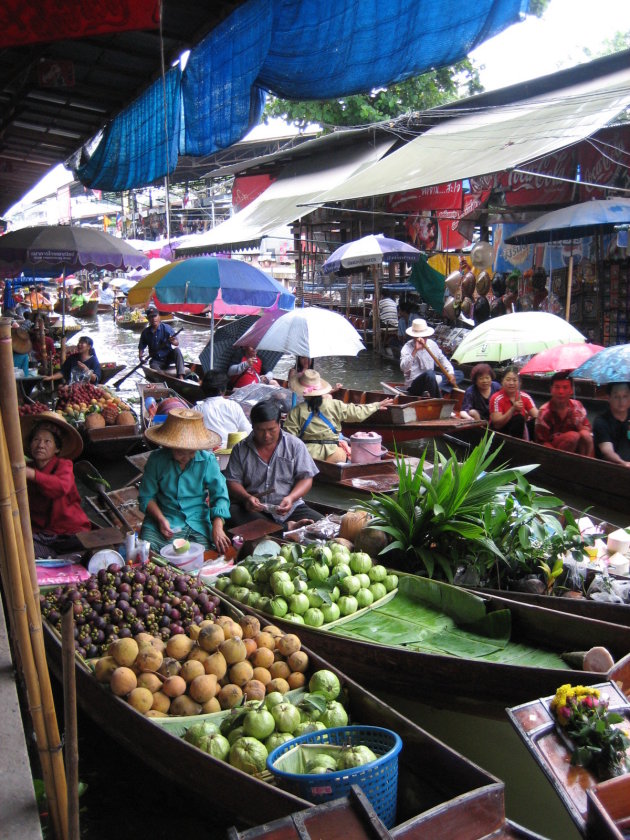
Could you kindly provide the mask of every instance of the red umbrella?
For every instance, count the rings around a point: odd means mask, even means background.
[[[572,371],[594,355],[601,351],[603,347],[595,344],[581,343],[568,343],[549,348],[532,357],[520,370],[520,374],[546,373],[564,371]]]

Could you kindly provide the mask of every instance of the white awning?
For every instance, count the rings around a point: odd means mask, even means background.
[[[338,186],[316,196],[317,203],[329,203],[420,188],[507,170],[538,160],[557,150],[579,142],[610,122],[630,103],[630,68],[584,83],[560,89],[542,96],[448,119],[453,110],[444,111],[445,121]]]
[[[334,188],[353,175],[381,158],[395,142],[395,138],[384,138],[378,140],[358,143],[335,154],[320,154],[307,159],[299,159],[287,165],[278,179],[243,210],[202,236],[197,236],[194,243],[177,249],[178,256],[237,246],[257,240],[280,227],[307,215],[316,209],[315,198],[323,190]],[[299,206],[313,201],[312,207]]]

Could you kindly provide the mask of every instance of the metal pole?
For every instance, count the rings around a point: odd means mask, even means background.
[[[211,305],[211,335],[210,358],[210,368],[214,370],[214,344],[215,322],[215,302],[213,301]]]
[[[170,215],[170,204],[169,183],[169,179],[167,174],[164,179],[165,191],[165,202],[166,224],[166,237],[169,242],[171,238]]]

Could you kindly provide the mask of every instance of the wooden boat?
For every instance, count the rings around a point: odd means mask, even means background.
[[[606,781],[592,787],[587,792],[587,833],[589,837],[608,838],[612,840],[626,840],[630,832],[630,775],[626,774]]]
[[[286,631],[299,633],[304,643],[338,663],[345,671],[375,690],[400,691],[420,697],[428,703],[492,717],[501,716],[506,705],[513,705],[544,692],[551,695],[562,682],[590,684],[602,681],[603,674],[571,670],[561,659],[561,652],[586,650],[595,645],[605,646],[617,661],[630,653],[630,627],[607,623],[555,611],[484,593],[479,599],[488,616],[507,609],[511,628],[510,641],[502,653],[495,651],[487,658],[474,658],[418,649],[423,632],[421,625],[397,618],[397,600],[420,580],[412,575],[399,575],[399,588],[391,600],[384,599],[352,616],[343,618],[323,628],[299,625],[276,616],[264,616]],[[541,666],[527,664],[540,650],[551,654]],[[433,581],[436,587],[450,587]],[[238,605],[250,613],[256,610]],[[386,634],[389,641],[378,642]]]
[[[387,492],[394,490],[398,485],[398,476],[394,453],[386,452],[382,459],[360,464],[348,462],[344,463],[330,463],[318,459],[314,459],[319,472],[315,478],[316,483],[331,484],[339,488],[345,488],[354,494],[358,493]]]
[[[197,315],[178,312],[173,313],[176,320],[191,326],[204,328],[209,330],[211,326],[211,321],[210,314],[201,314]],[[218,325],[218,318],[215,324]]]
[[[623,837],[621,833],[613,834],[610,823],[605,829],[605,822],[592,814],[587,818],[589,810],[587,792],[592,789],[596,796],[596,778],[588,769],[570,764],[571,745],[556,725],[549,707],[556,690],[547,695],[506,710],[510,721],[527,748],[550,782],[581,833],[589,837],[596,837],[601,839]],[[630,704],[627,699],[630,688],[630,661],[624,661],[610,672],[610,681],[595,684],[602,694],[608,697],[610,710],[618,712],[625,720],[625,730],[630,726]],[[630,802],[629,789],[630,776],[625,776],[624,788],[626,792],[626,816],[630,816],[628,806]],[[598,831],[590,831],[599,822]],[[599,787],[604,787],[612,782],[604,782]],[[566,681],[579,685],[570,679]]]
[[[181,396],[189,402],[194,403],[205,399],[204,394],[199,383],[188,379],[179,379],[175,373],[175,368],[174,366],[166,370],[155,370],[144,364],[141,369],[146,379],[151,383],[162,383]]]
[[[136,332],[141,332],[144,328],[148,326],[148,320],[143,316],[137,319],[131,318],[127,315],[116,316],[116,325],[119,327]],[[160,318],[161,322],[166,323],[170,323],[174,320],[172,315],[165,313],[161,313]]]
[[[101,377],[100,384],[104,384],[111,380],[116,375],[126,368],[124,364],[108,363],[101,363]]]
[[[97,298],[86,301],[80,307],[70,308],[66,309],[66,314],[76,318],[87,319],[97,317],[99,304]],[[54,307],[54,311],[58,313],[62,312],[62,302],[58,300]]]
[[[493,432],[493,448],[501,447],[501,459],[515,465],[538,464],[537,470],[533,474],[534,479],[559,491],[583,497],[593,503],[617,510],[627,512],[630,506],[630,470],[623,466],[599,459],[592,458],[547,447],[531,441],[526,441],[498,432]],[[473,446],[480,442],[485,430],[483,426],[461,428],[454,435],[457,439]]]
[[[78,702],[84,711],[102,730],[143,761],[150,769],[194,795],[197,800],[213,802],[213,809],[244,825],[274,820],[311,807],[310,803],[263,778],[248,775],[194,747],[170,730],[169,719],[152,719],[141,715],[95,680],[85,662],[77,656],[75,663]],[[468,826],[467,838],[483,837],[490,833],[487,826],[498,832],[505,827],[503,784],[402,716],[315,653],[308,651],[313,670],[324,668],[335,671],[346,690],[353,721],[393,729],[403,740],[398,772],[397,823],[402,829],[422,815],[430,822],[441,820],[445,826],[453,819]],[[44,622],[47,653],[51,669],[57,678],[61,678],[61,648],[59,636]],[[535,836],[528,832],[516,835],[500,834],[495,836]],[[478,824],[478,830],[472,831],[472,823]],[[410,837],[414,835],[401,834],[395,836]],[[191,726],[197,718],[189,718]]]
[[[114,309],[113,304],[109,304],[98,302],[97,314],[104,314],[113,313]]]

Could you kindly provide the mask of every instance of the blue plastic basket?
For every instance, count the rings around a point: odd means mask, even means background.
[[[267,769],[283,782],[283,786],[305,799],[317,804],[341,797],[349,793],[351,785],[356,784],[363,790],[378,815],[388,829],[395,825],[398,776],[398,755],[402,747],[402,741],[396,733],[390,730],[378,727],[356,725],[316,731],[291,740],[273,750],[267,759]],[[379,756],[376,761],[351,769],[323,774],[298,774],[285,772],[274,766],[278,758],[300,743],[346,746],[365,745]]]

